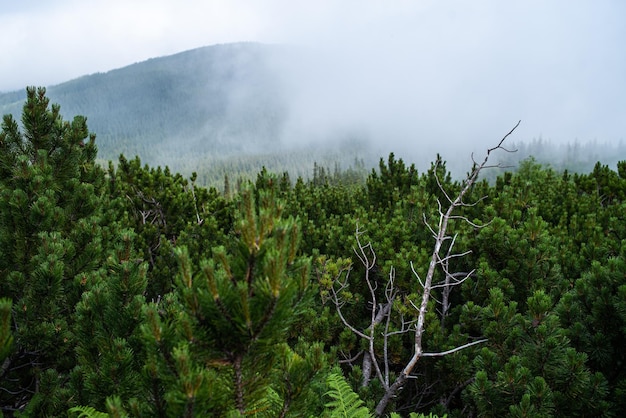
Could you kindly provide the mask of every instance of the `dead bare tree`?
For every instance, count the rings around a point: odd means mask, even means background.
[[[474,160],[473,168],[461,185],[461,189],[456,196],[449,196],[435,173],[439,187],[445,198],[444,202],[438,199],[438,220],[436,225],[431,224],[424,215],[424,223],[434,238],[434,246],[426,275],[422,279],[411,262],[411,268],[420,285],[422,292],[419,306],[409,300],[417,315],[410,319],[400,318],[399,328],[390,332],[390,325],[394,303],[399,293],[395,285],[393,268],[384,288],[384,300],[380,301],[376,298],[378,282],[372,277],[371,273],[376,263],[376,255],[371,243],[363,244],[360,237],[363,233],[357,226],[355,252],[365,269],[365,281],[370,292],[371,316],[369,326],[363,331],[359,330],[347,320],[342,311],[345,301],[342,295],[348,289],[349,268],[345,266],[334,279],[329,289],[329,298],[334,304],[339,317],[345,326],[359,337],[367,341],[367,348],[363,353],[363,376],[362,385],[367,387],[374,373],[384,389],[384,394],[378,403],[375,410],[376,415],[381,416],[390,402],[402,389],[414,370],[420,358],[445,356],[486,341],[485,339],[473,341],[443,352],[423,352],[423,340],[427,310],[432,290],[442,288],[441,314],[442,328],[449,309],[449,297],[451,290],[473,275],[474,271],[466,272],[451,272],[449,268],[450,260],[468,255],[469,251],[454,254],[453,250],[457,235],[448,235],[448,224],[455,219],[465,222],[478,229],[486,226],[475,224],[465,217],[454,213],[461,207],[474,205],[484,198],[472,203],[466,203],[463,199],[473,187],[483,169],[500,165],[488,165],[491,153],[497,150],[511,151],[503,147],[503,143],[515,130],[521,122],[521,120],[505,135],[495,147],[488,149],[484,160],[479,164]],[[404,334],[413,332],[413,354],[394,381],[390,382],[388,351],[388,342],[390,337],[397,334]],[[444,273],[444,281],[439,284],[432,282],[438,268]],[[375,340],[382,337],[383,353],[378,355],[375,350]],[[378,336],[374,330],[384,322],[384,330]],[[442,253],[447,243],[447,250]]]

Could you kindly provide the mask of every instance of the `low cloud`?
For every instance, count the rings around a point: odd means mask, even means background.
[[[386,150],[402,149],[414,154],[426,152],[463,153],[493,144],[521,119],[522,123],[516,134],[517,140],[526,141],[540,137],[557,143],[594,140],[612,142],[624,139],[623,115],[626,110],[626,99],[618,93],[625,89],[626,56],[619,45],[626,32],[617,17],[624,8],[616,3],[558,2],[452,2],[423,2],[421,7],[411,7],[405,2],[394,8],[358,7],[343,9],[342,19],[328,20],[328,30],[322,30],[318,41],[304,37],[314,52],[305,60],[296,63],[292,76],[293,97],[291,126],[293,138],[307,134],[322,138],[334,132],[347,133],[353,130]]]
[[[621,44],[626,35],[622,17],[626,15],[626,3],[615,1],[590,2],[581,0],[530,1],[394,1],[354,0],[299,3],[283,0],[248,1],[236,0],[168,2],[163,0],[130,2],[119,0],[103,3],[64,0],[40,7],[39,2],[25,1],[2,12],[0,24],[7,35],[0,44],[7,58],[0,67],[1,90],[19,89],[28,84],[52,84],[95,71],[104,71],[148,58],[217,43],[251,41],[288,45],[298,52],[295,60],[277,63],[285,90],[277,93],[287,98],[289,116],[283,130],[284,142],[311,141],[356,135],[385,151],[405,149],[410,153],[462,153],[494,143],[521,118],[516,138],[522,141],[540,137],[560,143],[578,140],[618,141],[624,138],[623,116],[626,112],[626,55]]]

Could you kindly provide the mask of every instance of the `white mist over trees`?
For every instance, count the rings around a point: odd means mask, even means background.
[[[103,160],[116,160],[120,153],[129,156],[138,155],[145,164],[162,165],[188,174],[199,169],[213,171],[200,177],[203,184],[220,183],[227,172],[233,179],[264,166],[278,172],[286,170],[294,176],[310,177],[314,163],[331,169],[337,162],[344,169],[361,159],[365,167],[373,167],[380,157],[392,152],[425,168],[441,154],[456,177],[462,177],[471,165],[470,154],[482,145],[484,132],[496,131],[506,120],[479,121],[493,117],[488,111],[471,121],[472,101],[466,101],[466,115],[453,110],[462,106],[461,99],[451,98],[448,105],[418,75],[419,66],[396,65],[393,77],[387,74],[396,63],[374,64],[378,57],[354,56],[348,51],[345,56],[333,51],[294,46],[239,43],[200,48],[131,65],[120,69],[79,78],[50,88],[49,95],[74,114],[86,114],[99,139],[99,157]],[[536,120],[532,119],[520,125],[519,156],[504,162],[513,165],[520,159],[532,155],[556,168],[588,170],[599,160],[612,165],[623,155],[624,143],[617,141],[581,141],[573,137],[566,143],[547,137],[532,137],[528,134]],[[24,96],[24,91],[0,95],[0,111],[17,115]],[[449,112],[450,120],[437,119],[436,114]],[[416,79],[410,80],[412,69]]]
[[[321,52],[310,62],[298,62],[296,80],[307,82],[295,83],[295,101],[291,108],[294,127],[304,126],[306,131],[325,133],[353,129],[366,135],[386,151],[404,149],[414,158],[425,152],[456,153],[467,156],[467,150],[481,150],[486,144],[485,129],[495,133],[519,119],[524,120],[519,133],[525,140],[540,138],[560,144],[575,141],[614,142],[624,138],[621,116],[626,108],[624,100],[616,95],[626,63],[614,42],[625,34],[612,9],[606,4],[590,7],[578,2],[503,4],[495,2],[447,3],[420,2],[424,6],[392,11],[385,7],[365,7],[365,12],[349,9],[357,16],[346,17],[317,39],[312,34],[308,40]]]
[[[116,0],[109,3],[105,12],[81,4],[71,15],[101,13],[92,23],[95,28],[115,12],[124,12],[108,42],[115,42],[124,31],[130,33],[123,46],[104,43],[94,31],[72,31],[73,39],[58,29],[60,20],[68,30],[74,23],[60,17],[66,2],[36,10],[27,3],[7,9],[0,22],[17,33],[26,21],[41,29],[55,23],[55,43],[67,47],[61,54],[35,31],[27,32],[19,49],[7,44],[6,52],[13,58],[0,71],[8,72],[0,89],[23,89],[23,83],[43,86],[42,80],[63,80],[58,63],[72,70],[66,79],[75,77],[78,67],[91,71],[76,59],[89,60],[97,72],[132,62],[127,49],[136,49],[139,64],[73,81],[80,103],[65,96],[64,84],[48,88],[49,95],[71,113],[90,115],[90,125],[99,134],[101,158],[116,159],[118,154],[137,155],[150,164],[166,164],[188,172],[184,164],[200,158],[207,164],[222,163],[233,155],[265,153],[263,164],[277,167],[275,152],[302,152],[320,162],[328,149],[349,159],[395,153],[425,168],[439,153],[461,177],[471,163],[467,156],[485,148],[489,139],[521,118],[520,142],[546,141],[561,158],[560,147],[567,143],[598,143],[618,147],[624,137],[622,117],[626,109],[624,78],[626,64],[620,43],[626,32],[620,20],[626,6],[616,2],[541,2],[505,3],[494,1],[468,2],[343,2],[323,1],[305,6],[270,0],[254,5],[234,1],[210,6],[187,0],[174,7],[155,0],[146,10],[138,6],[122,8]],[[2,94],[0,106],[3,113],[20,109],[20,104]],[[213,52],[204,56],[190,45],[215,45]],[[295,164],[312,169],[311,160]],[[146,34],[153,36],[152,43],[142,43]],[[247,39],[260,43],[230,43]],[[114,96],[101,90],[118,89]],[[75,33],[85,34],[79,44]],[[28,60],[22,59],[22,51],[28,51]],[[126,26],[134,15],[132,30]],[[197,25],[211,28],[202,33]],[[142,61],[151,55],[162,58]],[[124,118],[137,124],[131,128]],[[93,108],[95,99],[103,106]],[[87,44],[91,51],[80,53]],[[2,103],[14,103],[10,110]],[[136,32],[145,27],[142,37]]]

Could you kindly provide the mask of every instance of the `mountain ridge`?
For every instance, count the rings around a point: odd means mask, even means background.
[[[310,82],[306,77],[317,72],[332,72],[332,61],[316,60],[319,56],[296,47],[248,42],[204,46],[160,57],[156,57],[104,72],[97,72],[47,87],[47,94],[52,103],[58,103],[65,118],[69,119],[76,115],[86,115],[90,131],[96,134],[99,161],[116,161],[121,153],[130,159],[139,156],[142,162],[151,166],[164,166],[186,175],[196,171],[205,184],[217,184],[227,173],[233,178],[254,176],[264,167],[273,172],[288,172],[292,178],[310,176],[314,166],[349,168],[357,162],[360,167],[372,168],[392,147],[393,133],[383,132],[383,137],[369,138],[366,130],[340,123],[340,129],[324,129],[328,114],[342,123],[347,109],[337,106],[325,109],[338,93],[325,85],[327,95],[320,99],[314,94],[299,100],[315,100],[315,106],[305,108],[306,123],[293,129],[294,83],[301,85]],[[611,165],[626,155],[626,144],[584,144],[554,145],[540,139],[521,144],[521,152],[503,157],[506,165],[514,166],[519,159],[533,154],[539,162],[556,167],[588,172],[598,160]],[[414,151],[403,153],[398,143],[393,143],[396,155],[416,164],[424,172],[435,158],[432,148],[446,145],[422,137]],[[448,168],[459,178],[471,167],[470,152],[457,146],[437,150],[448,163]],[[23,90],[0,94],[0,114],[12,113],[18,121],[25,94]],[[321,118],[316,112],[321,109],[326,113]],[[320,86],[313,84],[309,92]],[[296,68],[307,72],[289,71]]]
[[[100,159],[116,159],[120,153],[130,156],[138,155],[148,164],[175,165],[178,158],[188,159],[203,154],[218,154],[223,157],[243,152],[257,152],[275,148],[280,137],[280,124],[285,112],[284,105],[275,91],[279,91],[277,77],[268,67],[268,60],[276,47],[255,43],[237,43],[201,47],[167,56],[153,58],[109,71],[90,74],[59,84],[47,87],[47,94],[53,103],[59,103],[63,115],[83,115],[87,117],[90,130],[96,133]],[[0,93],[0,112],[19,116],[26,92]]]

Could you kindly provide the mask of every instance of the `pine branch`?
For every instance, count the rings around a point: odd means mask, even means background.
[[[472,346],[483,343],[488,341],[488,339],[482,339],[476,341],[465,344],[454,348],[443,352],[435,352],[431,353],[427,352],[421,353],[422,357],[440,357],[451,354]]]

